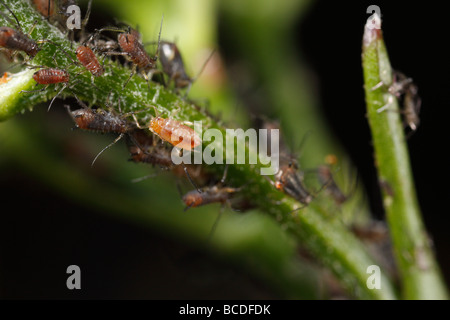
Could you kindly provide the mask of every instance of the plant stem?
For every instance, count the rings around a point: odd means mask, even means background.
[[[447,295],[441,275],[430,245],[430,241],[423,224],[413,182],[406,142],[398,104],[396,97],[388,92],[388,87],[392,82],[392,71],[382,35],[381,23],[376,15],[381,29],[373,28],[372,17],[368,21],[365,27],[363,43],[363,65],[368,119],[370,124],[375,152],[375,164],[378,170],[379,182],[382,190],[383,202],[386,213],[402,283],[402,296],[406,299],[445,299]],[[379,109],[389,103],[387,111],[379,112]]]
[[[250,184],[241,192],[262,210],[277,220],[280,225],[288,230],[326,266],[334,272],[344,285],[356,298],[395,299],[394,291],[387,277],[382,275],[381,280],[382,286],[381,290],[371,290],[366,286],[367,275],[366,271],[368,266],[376,264],[366,252],[362,245],[338,219],[330,219],[322,207],[320,197],[308,207],[294,213],[300,204],[276,190],[259,171],[262,166],[259,162],[255,165],[230,165],[227,181],[230,185],[239,186]],[[131,72],[128,68],[107,60],[105,64],[105,74],[95,79],[95,89],[92,84],[90,75],[79,66],[71,66],[68,71],[77,82],[72,84],[70,89],[65,90],[63,96],[71,96],[75,94],[90,104],[96,104],[102,107],[106,105],[118,111],[119,101],[123,112],[149,109],[138,114],[141,121],[147,121],[156,114],[150,106],[154,106],[160,113],[179,121],[202,121],[203,128],[215,128],[224,133],[225,129],[198,107],[175,94],[157,83],[152,82],[148,85],[141,77],[135,75],[124,89],[123,84]],[[68,40],[35,13],[25,1],[16,1],[8,0],[26,31],[37,19],[38,23],[32,35],[35,39],[49,39],[60,44],[60,50],[48,44],[42,44],[43,48],[33,60],[36,65],[53,64],[51,56],[55,56],[58,65],[67,66],[71,61],[61,52],[61,48],[74,55]],[[0,111],[0,119],[5,119],[39,102],[46,101],[54,95],[53,87],[38,93],[16,95],[21,89],[30,90],[32,85],[31,73],[27,73],[19,83],[27,83],[19,89],[0,87],[0,97],[8,102]],[[223,165],[211,165],[206,168],[215,174],[218,182],[223,172]],[[87,202],[99,201],[94,191]],[[246,154],[252,155],[257,152],[245,146]],[[3,26],[6,22],[0,16],[0,22]],[[140,206],[134,208],[138,210],[146,210]],[[216,149],[216,152],[226,152],[222,149]],[[245,145],[245,140],[237,142]]]

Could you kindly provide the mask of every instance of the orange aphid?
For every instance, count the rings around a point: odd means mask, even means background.
[[[2,84],[7,83],[10,79],[10,74],[7,72],[5,72],[3,76],[0,79],[0,84]]]
[[[189,151],[202,143],[201,139],[195,131],[191,128],[187,126],[176,120],[170,119],[166,119],[159,117],[154,117],[150,122],[149,129],[156,134],[162,139],[179,148]]]

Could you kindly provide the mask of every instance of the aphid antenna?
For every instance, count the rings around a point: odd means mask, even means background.
[[[207,242],[209,243],[211,240],[214,234],[216,229],[217,229],[218,224],[223,214],[224,208],[225,210],[225,205],[221,205],[218,215],[214,222],[208,235]],[[232,206],[228,203],[230,202],[228,201],[225,203],[230,207]]]
[[[39,44],[44,43],[49,43],[56,47],[59,51],[60,49],[73,63],[74,64],[78,64],[78,63],[66,50],[62,48],[60,44],[58,44],[51,40],[47,39],[42,39],[44,40],[39,40],[35,42]]]
[[[308,130],[304,135],[302,138],[298,147],[298,152],[299,158],[301,157],[306,143],[308,139],[312,134],[313,132],[312,130]]]
[[[94,159],[91,164],[91,167],[93,167],[96,161],[101,154],[105,151],[111,147],[124,137],[125,134],[123,133],[121,133],[115,140],[100,151]]]
[[[203,64],[196,76],[191,79],[192,82],[195,82],[200,76],[206,67],[206,66],[213,56],[215,54],[216,50],[215,47],[211,52],[208,57]]]
[[[154,61],[156,62],[158,58],[159,54],[160,45],[161,39],[162,27],[163,25],[164,15],[163,13],[161,20],[159,33],[158,38],[158,44],[157,49],[155,55]]]
[[[0,3],[9,11],[16,21],[16,23],[14,23],[14,21],[3,12],[1,10],[0,13],[10,24],[15,25],[16,25],[17,29],[23,32],[19,21],[17,17],[14,13],[9,7],[3,0],[0,0]]]
[[[45,18],[49,20],[50,19],[51,5],[51,0],[48,0],[47,17]]]
[[[196,76],[190,79],[189,84],[186,89],[184,94],[184,98],[187,98],[189,92],[193,84],[200,76],[204,70],[207,64],[214,54],[215,53],[215,49],[214,48],[204,63],[199,71]]]
[[[84,29],[87,24],[88,23],[91,11],[92,4],[92,0],[89,0],[87,10],[85,16],[85,17],[82,22],[81,25],[81,29],[84,30]]]

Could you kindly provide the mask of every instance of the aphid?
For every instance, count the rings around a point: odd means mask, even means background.
[[[395,70],[393,78],[393,84],[388,88],[389,92],[399,98],[403,95],[403,108],[402,112],[404,116],[405,125],[409,127],[412,131],[416,130],[420,122],[419,115],[421,104],[421,99],[418,95],[418,88],[413,82],[412,78],[408,78],[402,73]]]
[[[144,130],[136,129],[131,133],[135,140],[140,144],[141,148],[134,143],[130,140],[127,140],[128,149],[131,155],[130,160],[137,163],[148,163],[153,165],[157,165],[166,169],[171,169],[174,165],[173,160],[172,162],[170,151],[164,145],[156,143],[152,135],[147,134]],[[144,150],[148,152],[144,154]]]
[[[172,119],[167,119],[159,117],[155,117],[150,121],[149,128],[152,132],[159,136],[162,140],[166,141],[175,146],[181,149],[189,151],[200,145],[202,141],[198,134],[191,128],[183,124],[179,121]]]
[[[279,170],[275,175],[275,181],[268,179],[271,184],[278,190],[290,196],[306,206],[312,201],[313,197],[303,184],[303,172],[300,171],[297,162],[288,150],[283,138],[280,135],[279,144],[279,153],[280,165]],[[279,130],[279,123],[277,122],[264,120],[263,124],[263,128],[269,130]],[[309,135],[305,135],[302,141],[301,145],[303,145]],[[271,142],[269,141],[268,146],[271,146]],[[269,133],[267,137],[271,137]],[[270,155],[272,152],[270,149]]]
[[[0,10],[0,14],[3,15],[6,20],[17,27],[17,30],[9,27],[0,27],[0,47],[3,47],[7,49],[22,51],[24,52],[31,58],[35,57],[40,50],[37,42],[29,37],[29,35],[24,34],[20,25],[19,21],[16,16],[4,2],[3,0],[0,1],[3,5],[12,15],[17,23],[15,23],[7,16],[2,12]]]
[[[290,158],[287,162],[283,160],[284,164],[280,162],[280,168],[278,172],[275,176],[275,181],[274,185],[277,190],[281,191],[295,199],[304,205],[308,205],[312,201],[313,197],[306,188],[303,183],[303,174],[299,170],[298,166],[294,160]]]
[[[175,84],[175,88],[179,89],[187,87],[186,96],[192,85],[198,78],[204,69],[207,63],[213,55],[214,51],[213,51],[203,65],[196,77],[192,78],[187,75],[183,61],[182,57],[178,48],[175,43],[166,41],[161,41],[159,52],[160,56],[160,60],[163,68],[164,73],[165,73],[169,76],[168,87],[172,80]]]
[[[76,52],[76,56],[78,60],[90,73],[96,77],[103,75],[104,71],[103,67],[102,67],[93,51],[89,47],[82,45],[81,45],[77,48]]]
[[[152,57],[145,51],[144,47],[140,41],[140,34],[129,27],[127,31],[115,28],[104,28],[96,31],[96,35],[104,31],[109,31],[120,32],[118,36],[118,43],[121,49],[121,52],[113,52],[115,51],[106,52],[107,55],[121,55],[127,57],[133,64],[132,70],[130,76],[124,84],[123,87],[125,87],[139,68],[148,85],[154,73],[157,72],[156,67],[156,63],[158,56],[159,45],[162,28],[163,19],[162,18],[158,39],[158,48],[154,57]]]
[[[171,170],[177,173],[177,168],[182,167],[185,175],[194,187],[199,190],[197,186],[194,182],[189,171],[197,176],[201,175],[199,171],[189,170],[187,166],[183,163],[176,165],[173,162],[171,154],[171,150],[162,145],[157,143],[153,136],[149,135],[146,131],[140,129],[136,129],[129,133],[127,143],[131,156],[130,161],[138,163],[146,163],[158,166],[166,170]],[[151,175],[132,180],[134,182],[138,182],[154,176],[155,175]]]
[[[406,90],[404,97],[404,106],[403,111],[405,119],[405,124],[410,127],[413,133],[417,128],[420,123],[419,113],[421,106],[421,99],[418,95],[418,89],[415,84],[411,83]]]
[[[22,90],[21,93],[28,93],[39,92],[43,91],[48,88],[49,85],[54,84],[63,83],[62,87],[56,95],[54,96],[49,105],[48,110],[49,111],[54,101],[64,89],[68,87],[68,84],[70,80],[70,75],[66,70],[55,68],[46,68],[40,65],[36,67],[42,67],[44,68],[39,70],[33,74],[33,79],[39,84],[44,85],[44,87],[38,90],[32,90],[30,91]]]
[[[420,120],[419,116],[421,105],[421,99],[418,94],[418,87],[413,83],[413,79],[407,77],[402,73],[398,71],[394,71],[393,76],[393,80],[392,84],[388,87],[388,92],[393,95],[400,99],[402,98],[403,108],[400,112],[404,115],[404,125],[410,128],[412,133],[417,130],[418,125],[420,124]],[[384,106],[378,109],[377,112],[381,112],[387,109],[392,102],[392,97],[390,97],[390,101]],[[374,90],[384,85],[385,83],[381,82],[372,89]]]
[[[239,188],[223,187],[215,186],[208,188],[202,188],[200,194],[197,190],[193,190],[184,195],[183,202],[187,205],[186,209],[200,206],[212,203],[219,203],[224,204],[229,200],[231,195],[239,191]]]
[[[328,192],[333,198],[337,204],[341,204],[348,200],[348,196],[344,194],[341,190],[337,185],[333,177],[333,175],[329,166],[326,165],[322,165],[317,168],[318,178],[321,184],[325,187]]]
[[[70,79],[70,76],[68,72],[64,70],[56,68],[44,68],[46,69],[41,69],[34,73],[33,75],[33,79],[39,84],[46,85],[60,83],[68,83]]]
[[[233,195],[241,191],[243,187],[238,188],[226,187],[223,186],[227,175],[228,169],[228,164],[225,168],[224,174],[222,178],[219,183],[211,187],[206,187],[201,189],[201,193],[199,190],[192,190],[185,194],[182,198],[183,201],[186,206],[184,210],[185,211],[189,209],[213,203],[218,203],[222,204],[219,214],[212,228],[210,234],[210,238],[212,234],[213,234],[222,214],[225,205],[228,205],[231,209],[231,204],[230,200]]]
[[[78,128],[89,131],[101,133],[116,133],[120,135],[110,144],[100,151],[100,153],[93,159],[92,166],[99,156],[106,150],[116,143],[126,135],[138,146],[141,146],[130,133],[136,128],[133,122],[128,121],[126,118],[130,116],[133,113],[124,113],[118,114],[112,109],[108,111],[98,108],[94,110],[89,108],[75,95],[75,97],[82,108],[71,112],[70,106],[64,105]]]

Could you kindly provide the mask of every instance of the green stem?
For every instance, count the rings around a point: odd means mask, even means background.
[[[388,92],[388,87],[392,82],[392,71],[382,35],[381,29],[372,28],[370,17],[364,30],[363,49],[363,65],[368,119],[371,128],[375,154],[375,163],[378,170],[379,181],[382,190],[383,200],[394,248],[396,260],[398,265],[402,282],[402,294],[405,299],[446,299],[447,295],[441,275],[430,245],[430,241],[423,224],[413,182],[406,142],[397,99]],[[391,104],[387,110],[379,113],[379,109],[389,103]],[[378,86],[381,82],[384,86]]]
[[[261,163],[254,165],[231,165],[226,183],[237,186],[251,183],[243,190],[243,194],[260,208],[278,221],[280,225],[286,228],[326,266],[336,274],[343,284],[354,296],[359,298],[390,299],[395,298],[394,291],[387,277],[382,275],[381,280],[382,286],[381,290],[372,290],[367,287],[367,267],[376,264],[367,253],[363,246],[338,219],[330,219],[323,208],[329,202],[327,198],[322,204],[322,198],[318,198],[309,207],[293,213],[299,204],[278,191],[260,174]],[[202,121],[203,128],[216,128],[224,134],[225,128],[217,123],[196,106],[156,83],[150,82],[150,90],[145,80],[135,75],[124,90],[122,86],[129,75],[130,70],[107,59],[105,63],[105,74],[95,79],[95,89],[92,85],[91,76],[80,66],[72,66],[67,69],[72,77],[70,89],[65,90],[63,96],[71,96],[75,94],[89,103],[104,106],[109,102],[109,106],[117,111],[120,101],[122,111],[126,112],[147,109],[149,111],[138,113],[141,121],[148,121],[154,114],[153,106],[166,117],[181,121]],[[5,119],[40,102],[46,101],[54,95],[53,88],[49,88],[40,93],[18,94],[21,89],[30,90],[32,85],[31,72],[28,72],[21,81],[16,80],[17,74],[11,81],[11,86],[17,81],[22,86],[10,88],[0,87],[0,97],[7,102],[0,110],[0,119]],[[49,39],[74,56],[68,40],[53,27],[43,20],[29,7],[28,2],[8,0],[26,31],[38,19],[36,28],[32,35],[34,39]],[[71,61],[57,48],[47,43],[42,45],[42,49],[32,62],[37,65],[49,65],[53,63],[51,57],[55,56],[58,66],[68,66]],[[223,165],[212,165],[207,167],[219,180],[223,172]],[[146,212],[146,206],[133,206],[136,211],[142,211],[143,216]],[[89,197],[89,201],[99,201],[95,191]],[[255,153],[246,146],[246,154]],[[3,26],[6,22],[0,16],[0,22]]]

